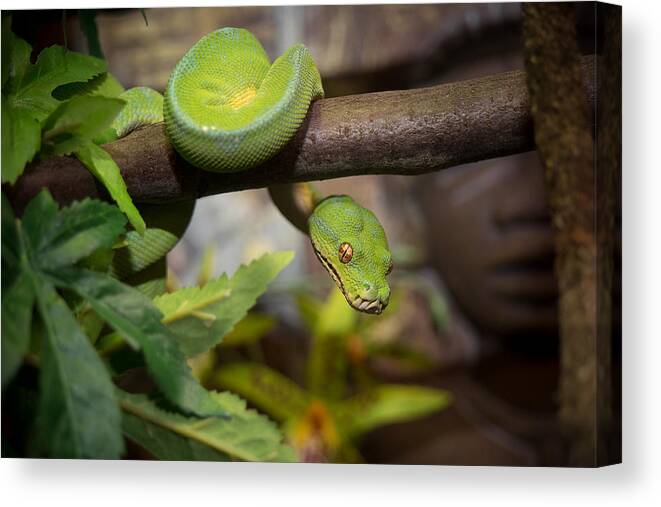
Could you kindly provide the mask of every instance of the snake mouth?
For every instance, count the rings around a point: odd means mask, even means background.
[[[370,314],[380,314],[385,309],[386,305],[382,303],[379,299],[369,300],[364,299],[358,296],[352,299],[345,293],[344,295],[349,303],[354,309]]]

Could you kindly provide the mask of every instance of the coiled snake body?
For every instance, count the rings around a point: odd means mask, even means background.
[[[294,45],[271,64],[260,42],[246,29],[222,28],[204,36],[178,62],[169,79],[164,96],[153,90],[142,87],[130,89],[119,97],[128,102],[112,125],[119,138],[139,126],[165,120],[168,137],[179,154],[197,168],[215,172],[233,172],[251,169],[279,152],[300,127],[313,100],[323,97],[321,78],[309,50],[303,45]],[[329,196],[323,200],[307,183],[269,189],[275,202],[288,219],[309,236],[316,255],[352,307],[367,313],[380,313],[389,303],[390,289],[386,278],[392,268],[392,261],[384,230],[372,212],[359,205],[347,196]],[[293,214],[306,217],[302,224]]]

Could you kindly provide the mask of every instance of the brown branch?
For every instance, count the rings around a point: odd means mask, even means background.
[[[535,147],[524,71],[514,71],[471,80],[415,90],[382,92],[319,100],[313,104],[304,124],[295,137],[281,153],[261,166],[248,171],[230,174],[211,173],[197,170],[178,157],[167,139],[163,123],[145,127],[105,147],[120,167],[132,198],[138,203],[162,203],[283,183],[320,180],[366,174],[421,174],[475,161],[528,151]],[[107,197],[104,189],[77,160],[70,157],[55,157],[32,165],[8,193],[18,211],[43,187],[48,187],[58,202],[65,203],[85,197]],[[588,75],[593,73],[594,61],[587,59],[583,70]],[[587,94],[592,97],[595,91],[590,88]]]

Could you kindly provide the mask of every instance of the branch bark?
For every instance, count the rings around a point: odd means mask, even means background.
[[[366,174],[394,174],[413,175],[431,172],[466,163],[532,150],[534,145],[529,99],[524,71],[513,71],[476,79],[421,89],[364,94],[319,100],[313,104],[301,129],[279,155],[252,170],[230,174],[208,173],[194,168],[178,156],[168,141],[163,123],[145,127],[105,147],[120,167],[130,194],[136,203],[164,203],[276,184],[320,180]],[[105,190],[75,158],[55,157],[31,165],[13,188],[6,190],[17,210],[22,210],[28,201],[43,187],[48,187],[56,200],[63,204],[86,197],[107,198]],[[582,64],[586,77],[594,73],[594,59],[588,58]],[[586,79],[588,97],[594,98],[594,80]]]

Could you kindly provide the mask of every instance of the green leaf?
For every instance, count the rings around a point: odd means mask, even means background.
[[[27,163],[31,161],[40,148],[41,139],[39,122],[24,110],[15,108],[6,98],[3,93],[1,100],[2,109],[1,144],[2,182],[14,183],[23,171]]]
[[[64,245],[70,245],[70,239],[76,236],[65,228],[52,229],[57,222],[57,206],[47,191],[43,191],[27,205],[22,221],[16,221],[4,195],[2,206],[2,248],[3,286],[2,303],[2,350],[3,384],[11,378],[26,353],[29,342],[33,304],[35,300],[41,326],[40,381],[41,391],[36,421],[35,442],[39,455],[63,458],[118,458],[123,451],[120,424],[120,414],[114,399],[112,384],[103,364],[80,328],[68,306],[44,277],[39,268],[45,240],[60,238],[60,255],[54,255],[51,259],[75,258]],[[11,273],[9,289],[4,280],[6,272]],[[85,224],[81,223],[77,234],[85,234]],[[110,208],[107,204],[97,203],[102,207]],[[87,208],[93,215],[95,209]]]
[[[70,51],[60,46],[51,46],[40,53],[36,63],[28,66],[22,80],[18,86],[14,88],[10,100],[15,107],[25,109],[35,120],[42,121],[57,107],[58,101],[51,95],[55,88],[68,83],[85,81],[107,71],[107,65],[105,61],[94,57]]]
[[[11,16],[6,16],[2,21],[2,80],[3,93],[7,94],[10,93],[12,88],[19,85],[30,62],[29,62],[32,49],[30,45],[25,41],[16,36],[11,30]],[[9,85],[6,90],[5,85]]]
[[[134,348],[142,350],[149,370],[160,389],[172,403],[188,413],[204,416],[225,416],[225,408],[219,405],[216,399],[196,381],[178,345],[176,337],[161,323],[162,315],[149,299],[136,290],[104,274],[82,269],[61,268],[56,270],[48,270],[47,275],[57,286],[68,288],[87,300],[96,313],[125,338]]]
[[[94,458],[117,459],[124,451],[120,428],[120,414],[114,398],[112,384],[103,364],[86,337],[81,331],[66,304],[50,285],[35,278],[37,302],[44,325],[45,333],[42,351],[40,383],[41,391],[37,424],[40,446],[47,457],[63,458]]]
[[[304,292],[301,292],[296,295],[296,304],[298,312],[309,332],[314,332],[318,321],[322,311],[323,305],[321,301]]]
[[[246,345],[254,343],[260,340],[276,326],[276,321],[274,317],[264,314],[250,313],[236,325],[232,331],[225,335],[220,345],[223,347],[234,347]]]
[[[75,81],[85,81],[106,71],[106,62],[97,58],[71,52],[60,46],[52,46],[42,51],[34,65],[28,63],[31,50],[29,45],[14,35],[9,28],[9,17],[3,20],[2,51],[2,181],[14,183],[23,171],[26,165],[34,156],[40,148],[40,124],[58,105],[58,100],[52,96],[52,92],[59,86]]]
[[[215,386],[235,392],[242,396],[261,410],[278,420],[283,421],[291,420],[303,414],[311,401],[311,397],[299,386],[294,382],[273,369],[257,363],[232,363],[221,366],[211,377],[211,381]]]
[[[92,80],[96,83],[94,89],[88,92],[89,94],[115,98],[122,94],[125,90],[119,81],[111,74],[107,72]]]
[[[346,302],[346,300],[341,292],[333,288],[329,293],[327,298],[322,308],[316,325],[313,333],[318,336],[343,336],[355,330],[358,320],[360,314],[350,307]]]
[[[125,91],[123,87],[115,77],[108,72],[105,72],[94,77],[87,81],[79,82],[73,82],[58,86],[52,93],[53,97],[61,101],[69,99],[77,95],[82,95],[101,96],[105,97],[116,98]]]
[[[215,261],[216,249],[214,244],[210,244],[205,247],[199,269],[197,279],[197,285],[202,286],[209,282],[213,275],[215,267]]]
[[[338,400],[343,397],[346,386],[346,374],[348,366],[346,347],[346,340],[349,334],[356,331],[358,322],[359,314],[347,304],[345,299],[341,292],[333,288],[330,292],[319,313],[314,329],[312,346],[307,364],[307,385],[312,393],[326,399]]]
[[[35,280],[41,283],[40,269],[43,265],[53,269],[75,262],[98,249],[110,246],[123,230],[124,218],[115,207],[101,202],[88,200],[73,205],[58,213],[56,204],[46,190],[42,191],[26,208],[22,221],[16,221],[8,201],[3,193],[2,200],[2,335],[2,381],[4,386],[13,376],[26,353],[29,343],[34,298],[39,291],[43,290]]]
[[[42,129],[42,148],[50,155],[67,155],[93,139],[110,126],[113,120],[119,113],[125,105],[124,101],[120,99],[98,96],[80,95],[60,104],[46,120]]]
[[[30,247],[39,251],[41,246],[41,242],[50,228],[51,223],[55,218],[58,211],[58,206],[47,189],[43,189],[40,193],[29,202],[24,212],[21,222]]]
[[[110,247],[122,231],[125,219],[115,207],[101,202],[86,200],[59,211],[52,197],[45,190],[29,203],[20,222],[16,221],[7,200],[3,197],[2,229],[3,275],[3,382],[7,382],[24,356],[32,309],[32,299],[36,298],[38,313],[44,328],[41,355],[41,397],[37,419],[36,446],[40,455],[56,457],[118,457],[123,450],[119,427],[119,412],[115,403],[112,386],[104,366],[67,305],[53,285],[71,290],[84,298],[91,309],[143,351],[148,366],[159,387],[172,403],[189,413],[204,416],[219,416],[235,409],[236,401],[230,397],[212,394],[201,387],[193,377],[175,337],[161,322],[162,315],[151,302],[137,291],[104,274],[71,265],[88,255]]]
[[[123,411],[123,428],[126,436],[145,448],[157,458],[163,460],[215,460],[222,461],[231,460],[288,462],[295,461],[294,450],[282,443],[282,434],[273,423],[253,410],[246,409],[245,402],[228,393],[216,394],[220,403],[230,408],[230,417],[226,419],[210,418],[190,418],[159,408],[155,403],[145,396],[118,391]]]
[[[89,199],[76,202],[57,213],[52,208],[48,211],[43,211],[54,204],[47,192],[43,191],[26,209],[23,220],[27,227],[34,235],[31,240],[35,266],[51,270],[73,264],[100,249],[109,249],[124,230],[126,219],[114,206],[100,201]],[[37,206],[39,200],[44,200],[43,206]]]
[[[112,158],[104,149],[89,141],[88,141],[74,151],[76,156],[92,173],[98,180],[102,182],[119,207],[126,215],[129,221],[138,233],[143,234],[146,229],[146,225],[139,212],[133,203],[127,189],[119,168]]]
[[[164,321],[177,336],[184,354],[189,357],[199,354],[218,344],[222,339],[246,314],[255,303],[258,297],[266,291],[268,285],[293,258],[293,252],[277,252],[263,256],[248,265],[241,266],[231,279],[224,275],[207,283],[204,287],[190,287],[157,297],[154,302],[164,315]]]
[[[338,418],[347,432],[354,435],[359,435],[377,427],[392,423],[409,421],[423,417],[446,407],[451,402],[451,396],[449,392],[443,390],[411,385],[384,384],[358,395],[347,401],[342,403]]]
[[[28,277],[25,273],[21,272],[9,290],[2,289],[2,319],[1,323],[2,333],[2,384],[3,390],[16,372],[28,350],[30,338],[34,293]]]
[[[29,347],[34,295],[30,281],[25,273],[20,268],[25,261],[25,254],[21,247],[19,238],[18,225],[9,201],[3,192],[2,197],[2,313],[1,328],[2,341],[1,345],[2,361],[2,388],[4,389],[16,372],[22,361]]]
[[[1,236],[2,240],[1,263],[2,269],[1,284],[3,293],[14,283],[18,274],[17,268],[22,254],[18,237],[18,224],[15,218],[12,208],[6,195],[2,192],[1,197],[2,201],[1,226]]]

